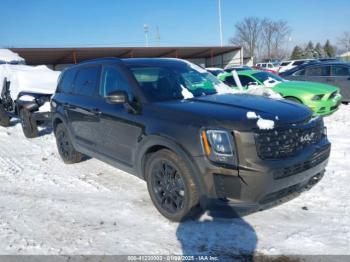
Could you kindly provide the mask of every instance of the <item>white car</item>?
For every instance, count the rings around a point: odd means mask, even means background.
[[[268,62],[266,63],[258,63],[255,65],[257,68],[264,69],[272,70],[277,72],[279,68],[279,64],[278,63],[274,63]]]
[[[298,59],[300,60],[296,60],[282,61],[282,62],[279,67],[278,72],[281,73],[291,69],[295,67],[303,64],[307,62],[313,61],[316,59]]]

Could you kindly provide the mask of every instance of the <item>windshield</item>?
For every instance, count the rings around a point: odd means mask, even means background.
[[[230,90],[229,88],[210,73],[200,67],[193,64],[180,62],[180,63],[147,66],[131,65],[128,66],[146,97],[153,102],[181,99],[215,94],[222,90],[224,87]]]
[[[254,73],[252,76],[256,78],[259,82],[263,83],[268,80],[268,81],[273,80],[277,82],[282,82],[286,81],[282,78],[274,74],[267,72],[257,72],[259,73]]]

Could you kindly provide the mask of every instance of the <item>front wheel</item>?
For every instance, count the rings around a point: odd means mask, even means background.
[[[184,160],[172,151],[164,149],[151,155],[147,161],[145,169],[148,190],[153,203],[161,214],[170,220],[178,222],[183,220],[188,217],[195,214],[198,203],[198,195],[195,184],[191,176],[190,170]]]
[[[10,126],[10,116],[9,118],[5,110],[1,104],[0,105],[0,126],[6,127]]]
[[[58,124],[55,130],[56,142],[59,154],[64,163],[69,164],[77,163],[81,161],[83,157],[83,154],[75,150],[72,143],[67,130],[64,125],[61,123],[59,124]]]
[[[285,97],[285,99],[286,99],[293,102],[301,104],[303,104],[300,100],[294,97]]]
[[[23,132],[26,138],[34,138],[38,136],[38,128],[37,123],[33,118],[31,112],[28,110],[23,108],[23,109],[20,110],[20,118]]]

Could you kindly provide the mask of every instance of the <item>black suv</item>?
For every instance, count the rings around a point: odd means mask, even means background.
[[[307,108],[292,102],[245,94],[221,94],[226,86],[205,70],[184,60],[172,59],[124,59],[107,58],[85,62],[71,67],[62,72],[56,92],[52,99],[53,126],[59,153],[65,163],[75,163],[81,161],[84,154],[101,160],[146,180],[150,196],[160,213],[169,219],[179,221],[201,209],[195,207],[208,208],[230,206],[256,210],[290,197],[315,184],[323,175],[330,153],[330,147],[321,118],[312,118],[312,112]],[[268,119],[274,121],[273,129],[259,129],[259,120]],[[257,118],[248,117],[252,112],[256,114]]]

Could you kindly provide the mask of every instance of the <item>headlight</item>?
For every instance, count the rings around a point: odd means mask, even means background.
[[[232,137],[227,131],[219,130],[207,130],[202,132],[202,136],[203,148],[205,153],[210,160],[221,163],[227,164],[236,165],[236,156],[234,150],[233,142]]]
[[[324,95],[325,94],[320,94],[322,95],[316,95],[311,98],[312,101],[317,101],[322,99]]]

